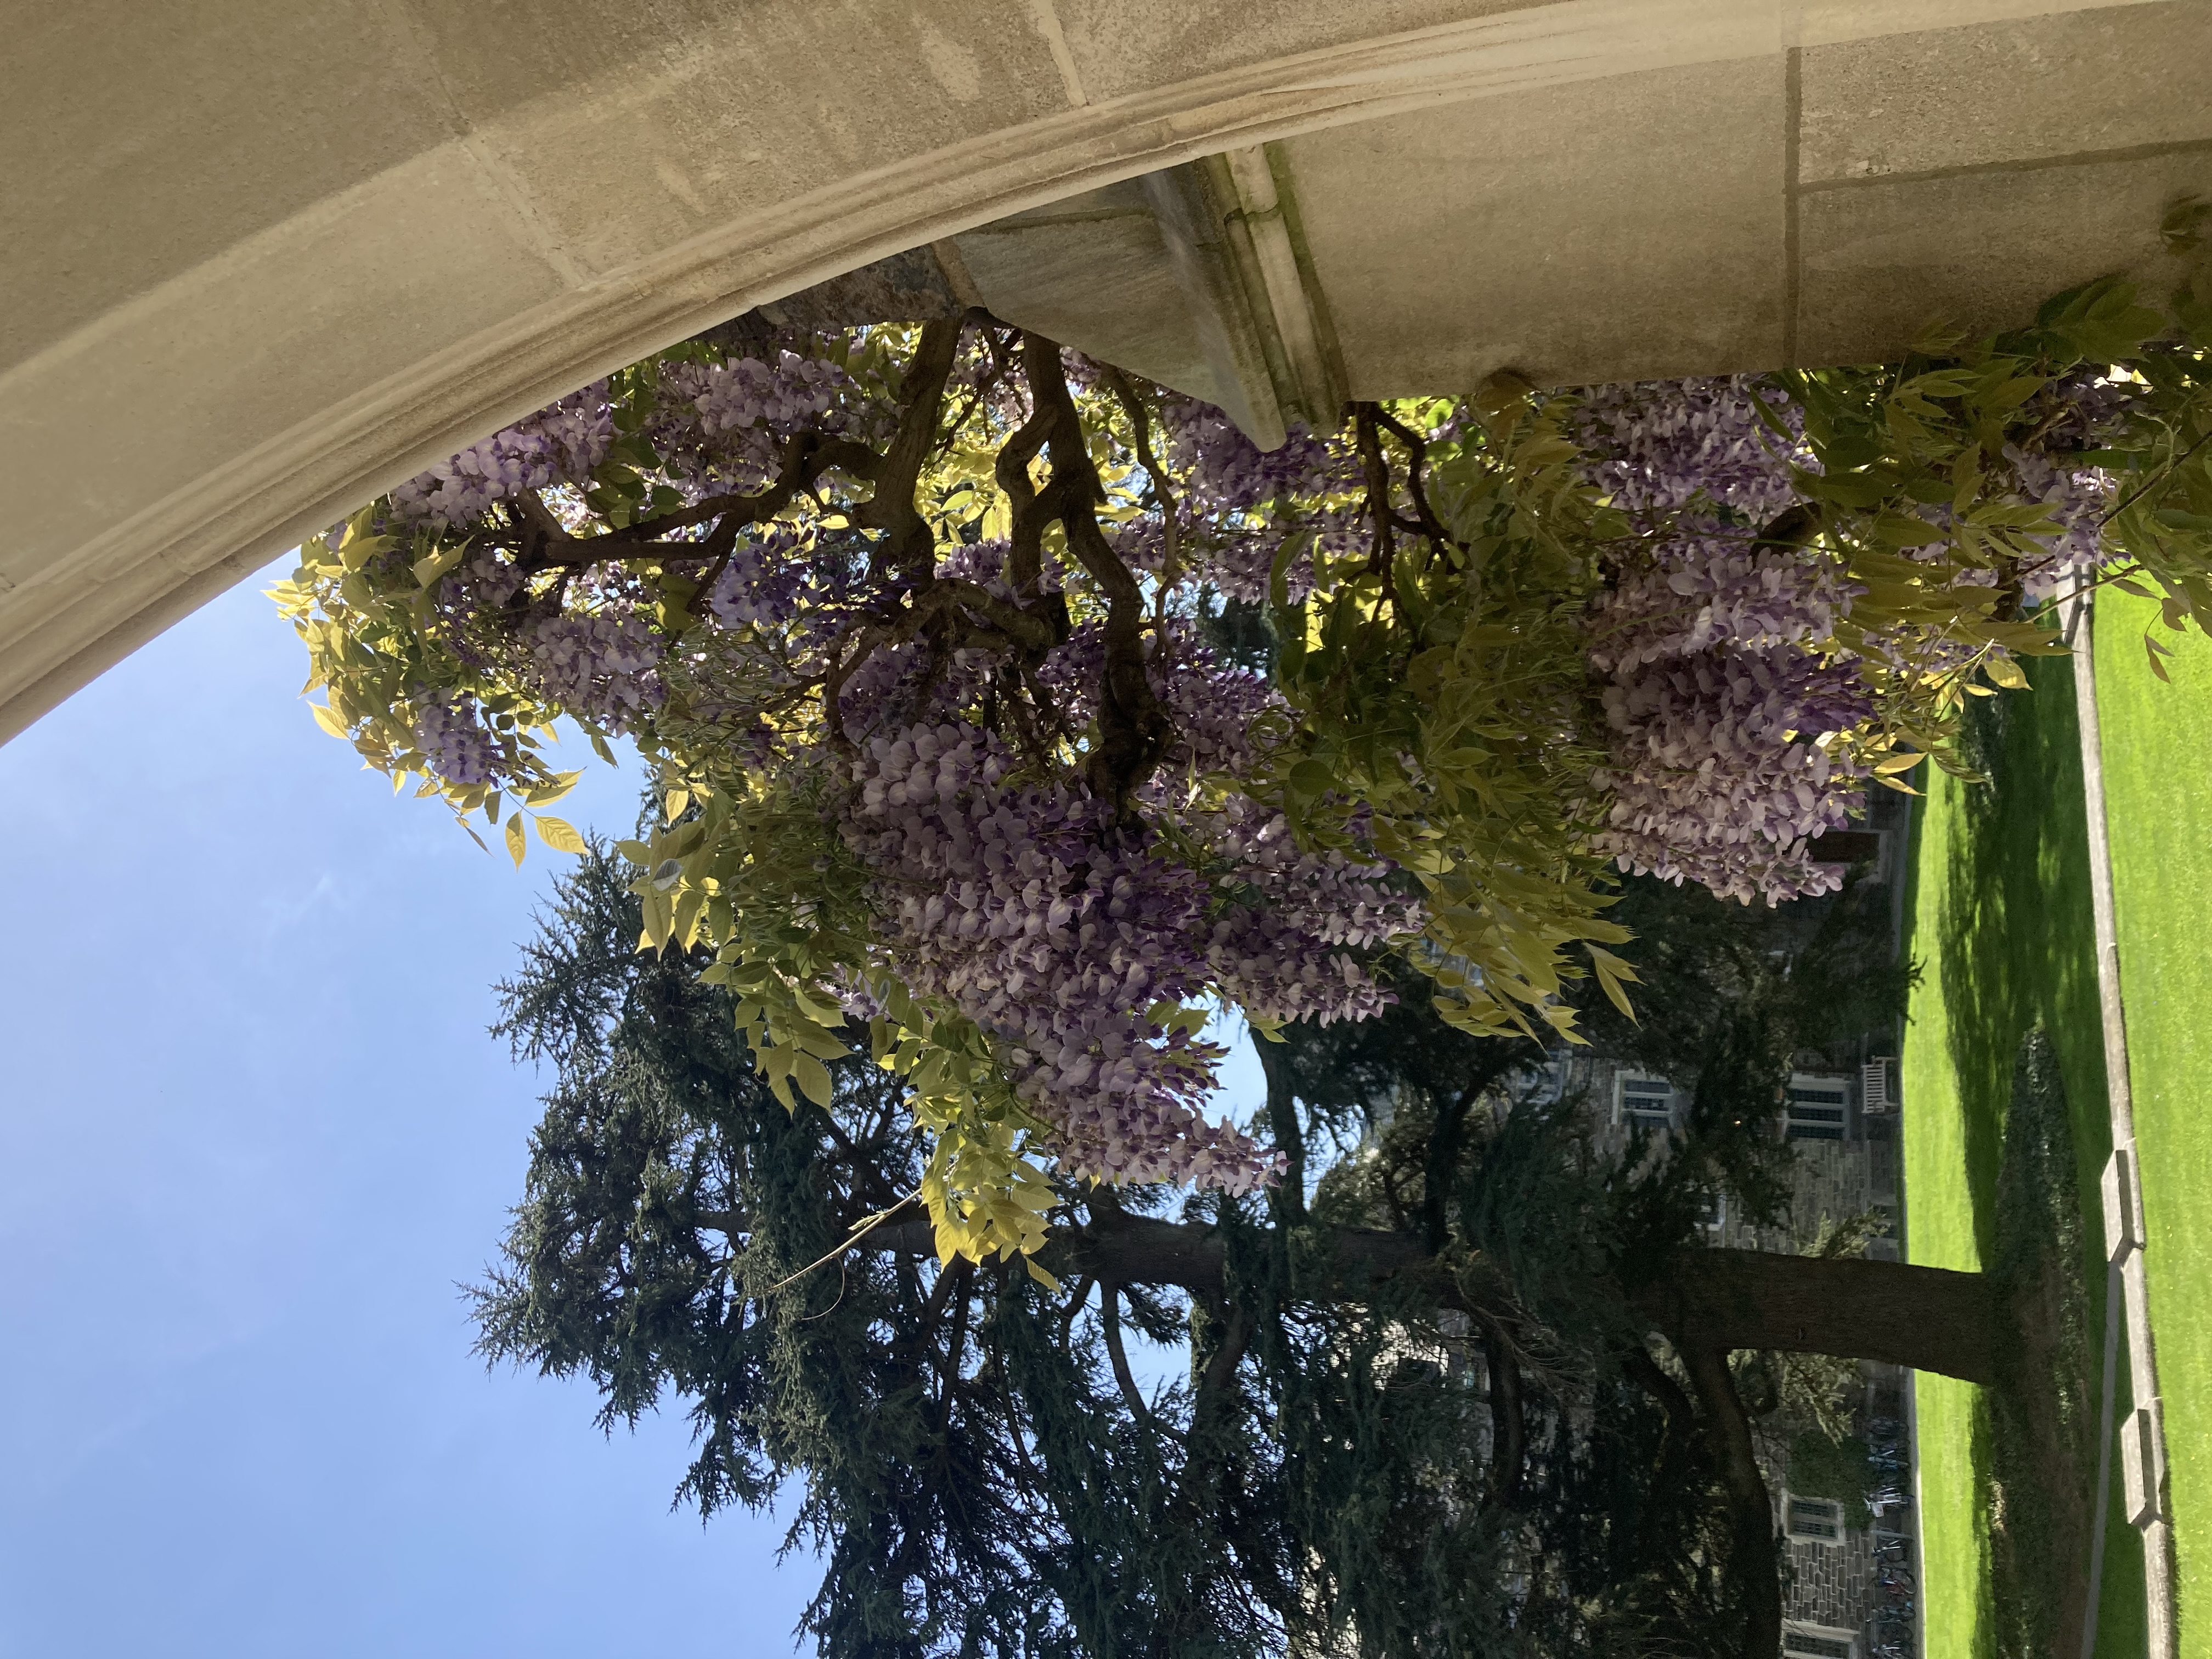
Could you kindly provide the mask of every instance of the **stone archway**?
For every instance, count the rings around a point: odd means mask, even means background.
[[[877,258],[995,228],[1001,254],[1058,204],[1235,151],[1214,222],[1304,220],[1246,258],[1263,325],[1240,370],[1262,402],[1458,388],[1505,362],[1571,380],[1881,355],[1936,311],[1994,325],[2033,295],[2117,265],[2154,262],[2159,205],[2212,177],[2212,116],[2193,77],[2212,52],[2212,8],[2201,0],[927,0],[902,9],[823,0],[641,8],[564,0],[489,15],[399,0],[55,8],[18,37],[1,72],[10,235],[0,255],[0,481],[10,533],[0,552],[0,738],[310,530],[457,447],[625,361]],[[1084,303],[1081,245],[1073,266],[1019,253],[982,283],[994,306]],[[1293,339],[1298,303],[1340,337]],[[1104,349],[1119,290],[1095,284]],[[1137,211],[1172,218],[1157,188]]]

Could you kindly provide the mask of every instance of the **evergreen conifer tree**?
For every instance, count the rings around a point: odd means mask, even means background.
[[[1753,1454],[1753,1416],[1728,1352],[1757,1348],[1883,1358],[1987,1381],[1996,1370],[2001,1309],[1978,1279],[1892,1264],[1703,1249],[1692,1243],[1715,1189],[1771,1214],[1784,1192],[1774,1103],[1792,1052],[1855,1017],[1835,983],[1894,999],[1885,932],[1842,901],[1816,921],[1638,882],[1625,902],[1656,948],[1639,1026],[1593,1023],[1625,1057],[1699,1079],[1682,1136],[1668,1157],[1599,1154],[1574,1101],[1532,1090],[1534,1045],[1454,1030],[1411,985],[1387,1014],[1259,1044],[1270,1088],[1254,1133],[1288,1156],[1285,1180],[1251,1197],[1065,1183],[1039,1261],[1055,1286],[1007,1261],[940,1262],[913,1193],[927,1156],[890,1074],[860,1056],[836,1064],[832,1103],[786,1108],[757,1074],[703,951],[638,952],[639,904],[617,860],[597,850],[568,880],[506,996],[505,1034],[557,1071],[502,1262],[476,1293],[484,1353],[595,1382],[606,1426],[680,1399],[698,1433],[681,1495],[703,1510],[765,1504],[796,1476],[793,1541],[820,1551],[827,1569],[805,1627],[835,1659],[882,1656],[1771,1654],[1779,1644],[1778,1560],[1766,1490]],[[1170,1384],[1145,1387],[1164,1349],[1188,1359]]]

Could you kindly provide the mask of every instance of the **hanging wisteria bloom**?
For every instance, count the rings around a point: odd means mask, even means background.
[[[1771,902],[1835,890],[1844,870],[1822,859],[1818,838],[1863,814],[1869,769],[1851,745],[1833,741],[1875,719],[1878,678],[1954,672],[1977,658],[1973,641],[1922,622],[1872,630],[1856,652],[1838,642],[1840,627],[1864,592],[1844,548],[1817,533],[1821,521],[1806,489],[1821,464],[1806,441],[1804,414],[1780,386],[1753,376],[1599,388],[1577,410],[1588,474],[1629,515],[1640,533],[1592,607],[1590,663],[1602,675],[1612,762],[1596,780],[1610,801],[1596,846],[1628,871],[1702,884],[1724,897]],[[2094,451],[2124,419],[2125,395],[2106,374],[2083,371],[2039,389],[2035,428],[2000,453],[2016,499],[2047,508],[2048,525],[2025,539],[2016,567],[2021,605],[2038,604],[2115,556],[2100,539],[2111,475],[2069,458]],[[1925,511],[1926,538],[1899,553],[1942,568],[1929,578],[1958,588],[1997,589],[2003,573],[1994,564],[1942,562],[1957,509],[1937,503]]]
[[[1863,769],[1821,741],[1869,719],[1874,703],[1852,660],[1821,652],[1856,592],[1840,556],[1802,534],[1774,533],[1785,514],[1804,509],[1790,473],[1808,462],[1797,410],[1778,392],[1745,376],[1728,379],[1606,388],[1587,396],[1579,412],[1592,475],[1644,532],[1592,609],[1590,662],[1602,675],[1611,763],[1596,781],[1611,802],[1595,845],[1628,871],[1702,884],[1724,897],[1771,902],[1834,890],[1843,872],[1820,859],[1816,839],[1864,810]]]
[[[482,726],[473,699],[463,696],[449,705],[434,700],[425,704],[417,715],[412,735],[435,775],[464,787],[488,784],[492,778],[495,757],[492,738]]]
[[[540,490],[583,479],[605,459],[615,436],[605,382],[599,382],[473,446],[395,489],[388,499],[396,516],[404,522],[441,530],[470,524],[497,502],[515,498],[526,490]]]
[[[2058,528],[2046,557],[2031,562],[2022,574],[2026,597],[2039,603],[2091,576],[2123,556],[2103,538],[2103,524],[2116,501],[2115,475],[2085,460],[2124,428],[2136,387],[2106,368],[2084,368],[2055,380],[2044,395],[2051,412],[2030,437],[2004,446],[2001,459],[2011,468],[2021,498],[2048,507]]]

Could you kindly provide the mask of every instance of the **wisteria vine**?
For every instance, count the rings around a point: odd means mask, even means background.
[[[2206,536],[2176,520],[2211,486],[2179,448],[2204,423],[2202,351],[2154,346],[2105,288],[2018,338],[1892,368],[1353,405],[1342,428],[1258,452],[1219,411],[988,319],[783,337],[763,356],[691,343],[586,388],[411,480],[311,544],[280,599],[313,649],[325,720],[380,768],[497,825],[520,860],[528,818],[556,846],[576,837],[543,811],[568,786],[538,746],[556,718],[639,744],[668,810],[632,856],[649,945],[711,951],[765,1073],[787,1099],[822,1096],[849,1019],[863,1019],[937,1141],[926,1196],[947,1253],[1027,1249],[1054,1194],[1032,1156],[1070,1176],[1248,1189],[1273,1177],[1273,1155],[1204,1111],[1221,1052],[1200,1035],[1218,1006],[1257,1024],[1364,1018],[1387,1000],[1377,957],[1400,951],[1431,973],[1448,1014],[1475,1030],[1565,1025],[1562,976],[1593,970],[1616,996],[1633,976],[1602,914],[1607,870],[1640,871],[1768,903],[1836,885],[1820,841],[1947,740],[1960,698],[2019,681],[2014,654],[2053,647],[2033,607],[2063,581],[2153,580],[2201,622]],[[1273,645],[1264,674],[1227,649],[1240,617]],[[2134,368],[2116,372],[2082,348],[2132,327]]]

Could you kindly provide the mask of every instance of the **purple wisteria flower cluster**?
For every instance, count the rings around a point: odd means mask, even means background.
[[[1200,995],[1206,984],[1201,941],[1209,894],[1197,872],[1149,845],[1142,833],[1111,824],[1109,808],[1066,783],[1009,784],[1015,763],[997,738],[969,725],[904,727],[872,738],[853,773],[857,799],[846,832],[887,891],[886,954],[915,991],[944,998],[1000,1041],[1017,1094],[1054,1130],[1055,1152],[1070,1171],[1113,1180],[1185,1179],[1241,1192],[1265,1179],[1274,1165],[1244,1137],[1200,1115],[1219,1051],[1151,1018],[1154,1004]]]
[[[401,523],[441,530],[470,524],[496,502],[514,498],[525,490],[542,490],[582,481],[605,459],[615,437],[612,410],[607,401],[607,382],[599,381],[497,433],[398,486],[388,498]]]
[[[804,431],[880,441],[896,418],[896,408],[827,358],[783,349],[774,359],[738,358],[708,366],[688,362],[668,364],[663,370],[661,405],[647,430],[661,460],[660,475],[690,500],[720,488],[757,489],[776,476],[783,441]]]
[[[1771,902],[1837,888],[1841,870],[1818,859],[1817,838],[1863,811],[1864,769],[1820,741],[1871,716],[1874,700],[1853,661],[1821,649],[1855,592],[1838,558],[1805,539],[1761,541],[1760,532],[1797,503],[1789,470],[1810,458],[1759,416],[1756,398],[1794,433],[1798,413],[1778,391],[1741,377],[1598,389],[1577,411],[1591,477],[1645,533],[1636,554],[1591,607],[1589,659],[1600,675],[1612,754],[1597,783],[1611,801],[1596,847],[1626,871],[1698,882],[1723,896]]]
[[[688,504],[721,489],[757,488],[775,474],[781,442],[804,430],[881,440],[896,408],[828,359],[782,349],[773,360],[742,356],[709,364],[684,360],[664,366],[659,398],[642,429],[659,459],[655,480],[675,489]],[[618,435],[609,382],[601,380],[494,434],[398,486],[388,499],[400,524],[440,531],[467,526],[495,504],[531,491],[585,487],[613,450]]]
[[[2047,555],[2023,572],[2023,589],[2030,601],[2045,600],[2112,562],[2117,555],[2101,544],[2102,520],[2113,502],[2113,475],[2078,459],[2099,449],[2115,434],[2125,414],[2130,389],[2106,369],[2081,369],[2047,387],[2045,398],[2055,406],[2033,445],[2008,444],[2002,458],[2012,469],[2021,498],[2048,507],[2061,528]]]
[[[1213,805],[1188,793],[1189,775],[1243,763],[1255,722],[1280,701],[1259,677],[1219,665],[1187,637],[1156,676],[1179,714],[1180,744],[1124,816],[1064,772],[1042,773],[1005,740],[957,713],[974,703],[985,665],[964,652],[935,666],[916,648],[884,659],[878,671],[847,689],[847,729],[866,732],[841,822],[843,836],[876,877],[884,962],[912,990],[945,1000],[996,1040],[1018,1097],[1054,1131],[1050,1150],[1068,1172],[1115,1181],[1175,1180],[1240,1192],[1270,1179],[1279,1161],[1237,1130],[1202,1116],[1223,1052],[1169,1017],[1175,1009],[1219,996],[1261,1020],[1365,1018],[1389,1000],[1367,965],[1376,948],[1420,929],[1420,904],[1393,884],[1389,866],[1299,850],[1284,818],[1237,793]],[[1047,657],[1037,673],[1063,720],[1085,721],[1101,653],[1098,628],[1086,624]],[[996,551],[969,548],[945,566],[998,584]]]
[[[808,589],[808,573],[799,536],[779,526],[757,535],[740,537],[705,599],[710,615],[726,629],[745,624],[775,628],[795,618]]]
[[[1589,475],[1644,534],[1591,609],[1589,660],[1601,677],[1612,755],[1597,783],[1612,799],[1598,847],[1627,870],[1701,882],[1722,896],[1771,902],[1834,889],[1843,872],[1819,858],[1819,837],[1863,811],[1867,770],[1831,738],[1871,720],[1876,708],[1869,667],[1928,674],[1961,668],[1975,657],[1970,641],[1917,627],[1869,635],[1868,665],[1833,642],[1858,593],[1838,556],[1809,536],[1810,522],[1778,532],[1801,503],[1791,471],[1818,471],[1797,407],[1775,386],[1735,377],[1606,387],[1587,394],[1576,415]],[[2128,392],[2103,370],[2082,369],[2041,389],[2033,436],[2002,451],[2019,500],[2048,506],[2059,528],[2044,553],[2020,565],[2021,598],[2033,605],[2112,556],[2100,543],[2112,477],[2087,460],[2124,416]],[[2001,581],[1998,571],[1970,564],[1950,568],[1952,585],[1988,590]],[[1952,524],[1951,507],[1938,502],[1926,514],[1939,529]],[[1929,564],[1943,556],[1941,541],[1907,552]]]
[[[1231,796],[1206,825],[1208,846],[1242,898],[1217,920],[1207,940],[1207,964],[1224,995],[1257,1018],[1278,1022],[1307,1018],[1323,1024],[1374,1017],[1392,1000],[1365,966],[1371,952],[1386,943],[1418,934],[1424,922],[1422,902],[1395,881],[1388,861],[1361,861],[1337,854],[1300,850],[1286,819],[1242,796]]]
[[[1360,480],[1357,461],[1298,423],[1291,423],[1283,446],[1262,453],[1220,410],[1194,398],[1170,397],[1163,403],[1170,455],[1192,483],[1188,498],[1199,512],[1248,511],[1282,498],[1298,499],[1358,489]]]
[[[487,783],[492,780],[497,754],[490,734],[482,723],[475,701],[464,696],[450,702],[431,702],[419,710],[413,730],[414,740],[438,775],[451,783],[465,786]]]
[[[657,671],[665,652],[665,641],[642,617],[611,606],[590,614],[564,612],[537,617],[529,625],[526,635],[536,684],[550,702],[613,732],[628,733],[641,714],[659,706],[665,694]]]
[[[775,475],[781,444],[799,431],[845,432],[879,441],[896,411],[836,362],[783,349],[771,360],[742,357],[707,364],[685,360],[665,365],[645,433],[659,463],[650,477],[689,506],[715,492],[757,487]],[[438,609],[455,627],[456,652],[478,668],[488,661],[481,643],[467,638],[469,619],[520,607],[516,633],[521,679],[538,695],[612,734],[631,733],[666,697],[659,671],[668,641],[639,611],[647,594],[610,571],[561,586],[548,603],[527,601],[525,570],[493,548],[470,556],[448,578]],[[617,425],[610,381],[601,380],[507,428],[402,484],[387,498],[393,526],[437,532],[471,528],[498,504],[533,495],[573,533],[593,528],[581,495],[616,446]],[[703,604],[725,625],[787,618],[805,595],[807,571],[792,556],[799,538],[780,525],[740,542]],[[458,705],[432,701],[417,717],[417,745],[441,779],[460,786],[501,782],[512,757],[481,726],[471,701]]]
[[[1193,398],[1170,395],[1161,400],[1167,455],[1186,480],[1186,562],[1197,565],[1219,593],[1250,605],[1267,601],[1274,561],[1285,541],[1285,529],[1265,516],[1277,503],[1298,502],[1297,522],[1308,542],[1289,562],[1284,574],[1291,602],[1303,602],[1315,586],[1314,553],[1346,551],[1356,533],[1351,512],[1314,507],[1316,499],[1346,496],[1363,488],[1358,458],[1343,444],[1320,438],[1294,422],[1282,447],[1263,453],[1218,409]],[[1154,569],[1163,554],[1158,522],[1146,520],[1122,530],[1122,544],[1133,563]]]

